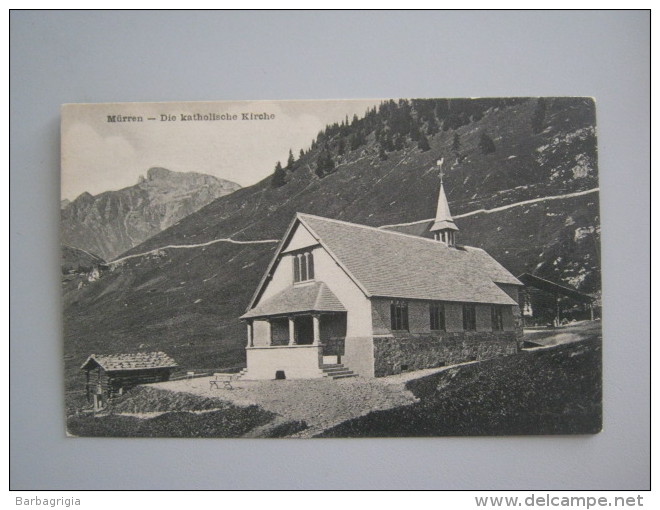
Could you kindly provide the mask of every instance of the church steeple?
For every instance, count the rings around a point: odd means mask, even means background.
[[[455,224],[451,215],[444,189],[443,182],[443,172],[442,168],[443,158],[436,163],[440,168],[440,187],[436,215],[435,220],[430,230],[434,235],[434,239],[439,241],[451,247],[455,245],[455,234],[459,229]]]

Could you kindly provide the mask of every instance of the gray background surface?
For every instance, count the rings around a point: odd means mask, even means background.
[[[10,321],[10,486],[15,489],[375,488],[494,489],[641,489],[650,487],[650,153],[650,15],[645,12],[225,12],[11,12],[11,17]],[[212,440],[66,439],[64,433],[58,230],[59,210],[59,105],[69,102],[505,96],[586,95],[597,99],[604,277],[604,431],[596,436],[361,440]]]

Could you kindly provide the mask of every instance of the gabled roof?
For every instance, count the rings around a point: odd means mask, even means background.
[[[321,244],[358,284],[368,296],[391,297],[413,299],[470,302],[517,305],[496,283],[521,285],[519,281],[483,250],[471,247],[449,247],[438,241],[341,221],[304,214],[298,214],[298,218],[319,240]]]
[[[178,366],[176,362],[166,354],[162,352],[153,352],[149,353],[135,353],[104,355],[91,354],[81,367],[82,370],[87,369],[92,369],[98,366],[107,371],[114,371],[133,370],[163,368],[173,368]]]
[[[522,285],[515,277],[483,250],[471,247],[448,247],[444,243],[421,237],[306,214],[298,213],[286,234],[249,306],[248,311],[258,299],[279,258],[281,249],[287,237],[291,235],[297,223],[301,223],[363,292],[368,297],[386,297],[411,299],[502,304],[513,305],[517,303],[496,284]],[[254,315],[252,309],[243,318]],[[267,301],[275,300],[275,296]]]
[[[289,287],[268,299],[260,303],[253,309],[242,316],[241,319],[289,314],[293,313],[310,312],[346,312],[345,308],[339,300],[330,290],[324,282],[315,282],[306,284],[296,285]]]

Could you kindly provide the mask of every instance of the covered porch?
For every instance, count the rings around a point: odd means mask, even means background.
[[[322,282],[313,282],[309,284],[291,287],[264,301],[241,317],[247,328],[247,343],[246,347],[247,369],[244,379],[292,379],[324,377],[323,365],[341,363],[346,333],[346,310],[333,293]]]

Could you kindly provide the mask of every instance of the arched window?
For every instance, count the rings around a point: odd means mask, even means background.
[[[312,252],[304,252],[293,256],[293,263],[294,283],[308,281],[314,279],[314,264]]]
[[[307,268],[307,279],[312,280],[314,279],[314,263],[313,256],[311,252],[307,252],[304,254],[305,256]]]

